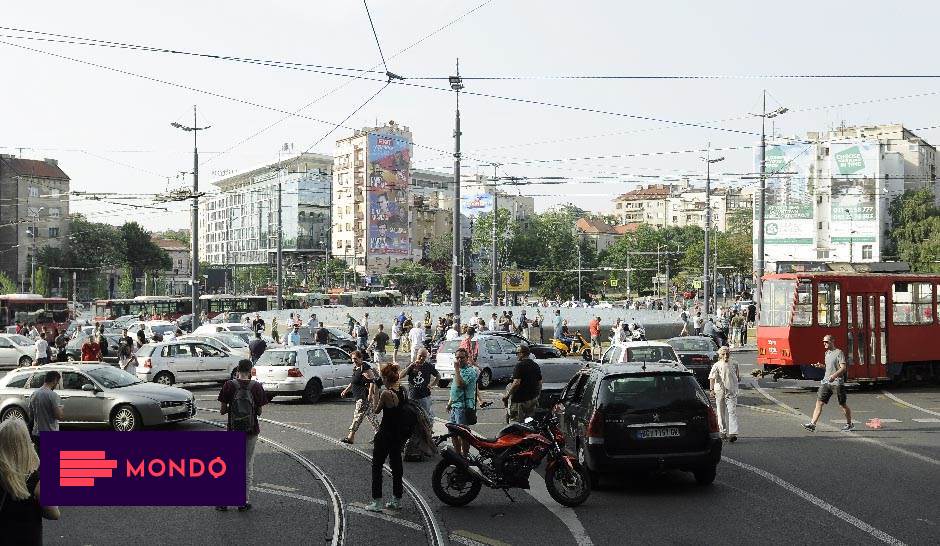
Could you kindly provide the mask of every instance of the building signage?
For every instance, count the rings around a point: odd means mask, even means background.
[[[368,138],[370,171],[367,195],[368,207],[367,225],[368,233],[368,255],[392,255],[409,256],[411,252],[407,198],[410,181],[410,143],[400,136],[376,134],[370,134]]]
[[[246,502],[246,455],[245,434],[237,432],[189,431],[112,432],[94,431],[41,432],[41,455],[40,478],[42,485],[42,500],[45,505],[78,506],[239,506]]]

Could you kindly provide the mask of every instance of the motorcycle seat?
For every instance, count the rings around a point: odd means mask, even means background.
[[[500,430],[497,437],[502,436],[509,434],[533,434],[537,432],[533,427],[520,423],[512,423]]]

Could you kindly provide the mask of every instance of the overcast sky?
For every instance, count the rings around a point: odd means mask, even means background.
[[[464,76],[626,75],[745,76],[776,74],[937,74],[934,35],[916,22],[937,20],[940,10],[934,3],[910,3],[894,11],[883,2],[851,1],[767,3],[743,2],[585,2],[494,0],[399,56],[395,53],[484,2],[370,0],[369,6],[390,71],[406,77],[451,76],[457,56]],[[213,127],[200,135],[203,187],[223,175],[275,161],[281,144],[291,142],[301,152],[323,138],[333,126],[297,116],[257,133],[286,116],[274,110],[295,111],[341,85],[346,85],[302,111],[302,116],[337,123],[383,86],[381,82],[202,58],[5,37],[0,41],[66,56],[253,103],[249,105],[0,43],[3,72],[0,152],[32,158],[54,157],[71,178],[73,191],[157,193],[192,182],[177,173],[192,170],[191,137],[169,126],[171,121],[192,124],[192,105],[199,105],[200,123]],[[610,211],[613,196],[656,179],[703,171],[700,152],[670,153],[711,147],[740,149],[714,152],[727,158],[718,170],[732,175],[752,172],[759,122],[746,114],[759,111],[762,88],[769,91],[768,107],[787,106],[791,112],[775,121],[776,133],[789,136],[845,124],[902,122],[911,129],[940,125],[940,87],[936,79],[793,79],[729,78],[702,80],[467,80],[465,90],[605,111],[598,113],[461,95],[465,173],[493,173],[480,163],[501,162],[500,176],[568,176],[572,183],[511,188],[535,196],[538,210],[569,201],[597,211]],[[188,51],[359,69],[382,65],[362,2],[245,2],[53,2],[4,2],[2,26]],[[416,142],[414,166],[452,172],[454,94],[391,84],[343,125],[360,128],[392,119],[411,128]],[[189,227],[183,204],[171,205],[171,212],[73,200],[73,210],[112,224],[135,218],[150,229]],[[311,150],[331,154],[337,138],[351,133],[342,127]],[[447,81],[410,80],[417,84],[447,88]],[[701,128],[648,120],[643,117],[710,126]],[[921,130],[929,142],[938,138],[935,130]]]

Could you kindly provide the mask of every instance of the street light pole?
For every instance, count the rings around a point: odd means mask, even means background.
[[[711,310],[710,301],[710,278],[709,263],[711,222],[710,181],[710,165],[724,160],[724,157],[710,159],[710,144],[709,151],[704,159],[706,163],[705,210],[705,224],[703,277],[703,292],[705,300],[705,312],[707,316]]]
[[[493,185],[493,209],[492,226],[491,249],[491,305],[497,306],[498,290],[498,276],[497,263],[498,257],[497,246],[497,233],[498,207],[498,193],[495,183],[497,176],[497,170],[500,164],[493,163],[494,172]]]
[[[762,118],[761,133],[761,142],[760,146],[761,152],[759,191],[757,213],[758,224],[757,229],[757,239],[756,276],[754,290],[754,299],[759,313],[761,306],[761,280],[765,271],[765,230],[766,208],[766,140],[765,131],[766,119],[775,117],[785,113],[789,110],[782,106],[771,112],[766,112],[766,90],[763,90],[762,111],[758,116]]]
[[[276,261],[276,301],[278,310],[283,309],[283,280],[282,229],[282,182],[281,175],[282,167],[279,153],[277,188],[277,238]]]
[[[577,244],[578,254],[578,302],[581,302],[582,298],[582,255],[580,245],[580,240]]]
[[[188,127],[176,122],[171,123],[171,126],[184,131],[193,132],[194,139],[192,204],[191,219],[191,296],[192,318],[192,329],[198,328],[200,319],[199,298],[200,287],[199,282],[198,221],[198,200],[199,196],[198,177],[198,144],[197,139],[199,131],[208,129],[212,126],[199,127],[197,117],[197,106],[193,105],[194,123],[192,127]]]
[[[455,324],[460,325],[460,301],[461,295],[460,288],[460,268],[462,248],[461,232],[460,191],[460,166],[461,159],[460,142],[461,134],[460,125],[459,92],[463,87],[462,80],[459,75],[459,60],[458,58],[456,76],[448,77],[451,88],[455,91],[456,101],[455,126],[454,133],[455,144],[454,151],[454,178],[453,227],[452,294],[452,311]]]

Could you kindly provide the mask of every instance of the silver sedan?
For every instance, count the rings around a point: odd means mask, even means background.
[[[55,390],[62,399],[65,424],[104,424],[117,431],[135,431],[142,427],[187,420],[195,415],[194,394],[183,389],[164,385],[142,382],[134,376],[108,364],[84,363],[52,364],[15,369],[0,379],[0,420],[26,417],[29,398],[35,390],[43,385],[46,372],[53,370],[58,371],[62,377]]]

